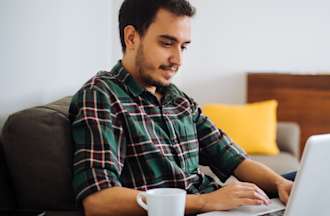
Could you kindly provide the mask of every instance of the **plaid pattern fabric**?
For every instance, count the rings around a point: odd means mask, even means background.
[[[202,114],[200,109],[193,100],[183,93],[174,84],[156,90],[164,94],[160,104],[155,96],[141,87],[123,67],[120,61],[110,72],[100,72],[90,80],[73,96],[69,112],[72,122],[72,133],[75,145],[73,172],[73,186],[76,193],[76,198],[79,202],[90,194],[103,189],[115,186],[121,186],[140,190],[144,190],[161,187],[170,187],[183,188],[189,193],[204,193],[216,190],[220,187],[212,178],[205,175],[199,170],[199,164],[208,165],[222,181],[226,180],[241,161],[245,159],[245,154],[231,142],[229,138],[220,130],[219,130]]]

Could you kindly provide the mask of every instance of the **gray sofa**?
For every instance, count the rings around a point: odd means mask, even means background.
[[[76,208],[73,192],[71,185],[72,169],[71,171],[73,148],[70,127],[70,122],[68,118],[68,108],[71,97],[67,97],[44,106],[35,107],[12,114],[7,120],[3,128],[0,141],[0,210],[9,209],[18,209],[47,210],[49,215],[56,215],[56,212],[62,212],[58,215],[81,215],[82,211]],[[297,155],[298,157],[299,129],[296,124],[290,123],[278,123],[278,130],[277,139],[281,152],[278,156],[251,156],[251,157],[268,165],[280,174],[289,171],[297,169],[298,165]]]

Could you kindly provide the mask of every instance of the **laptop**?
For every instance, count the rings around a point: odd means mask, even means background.
[[[228,211],[217,211],[200,214],[197,216],[278,216],[282,215],[287,216],[309,216],[313,215],[322,216],[330,216],[330,185],[329,187],[330,179],[330,134],[324,134],[320,135],[314,135],[309,138],[306,143],[305,148],[301,162],[301,167],[297,174],[286,208],[279,199],[272,199],[272,204],[267,206],[263,205],[259,206],[244,206]]]

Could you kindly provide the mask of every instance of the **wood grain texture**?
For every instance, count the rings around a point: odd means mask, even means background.
[[[300,144],[300,152],[304,150],[304,145],[308,137],[314,134],[326,133],[330,133],[330,74],[291,74],[269,73],[248,73],[247,82],[247,102],[254,102],[269,99],[276,99],[279,103],[277,117],[279,121],[292,121],[297,122],[300,126],[301,131]]]

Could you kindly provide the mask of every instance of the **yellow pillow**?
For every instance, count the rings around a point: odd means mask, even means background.
[[[234,142],[241,146],[248,154],[259,154],[274,155],[278,154],[279,150],[276,143],[276,110],[278,104],[276,100],[270,100],[266,101],[258,102],[244,105],[235,105],[213,104],[206,104],[203,108],[204,114],[209,117],[214,124],[228,134]]]

